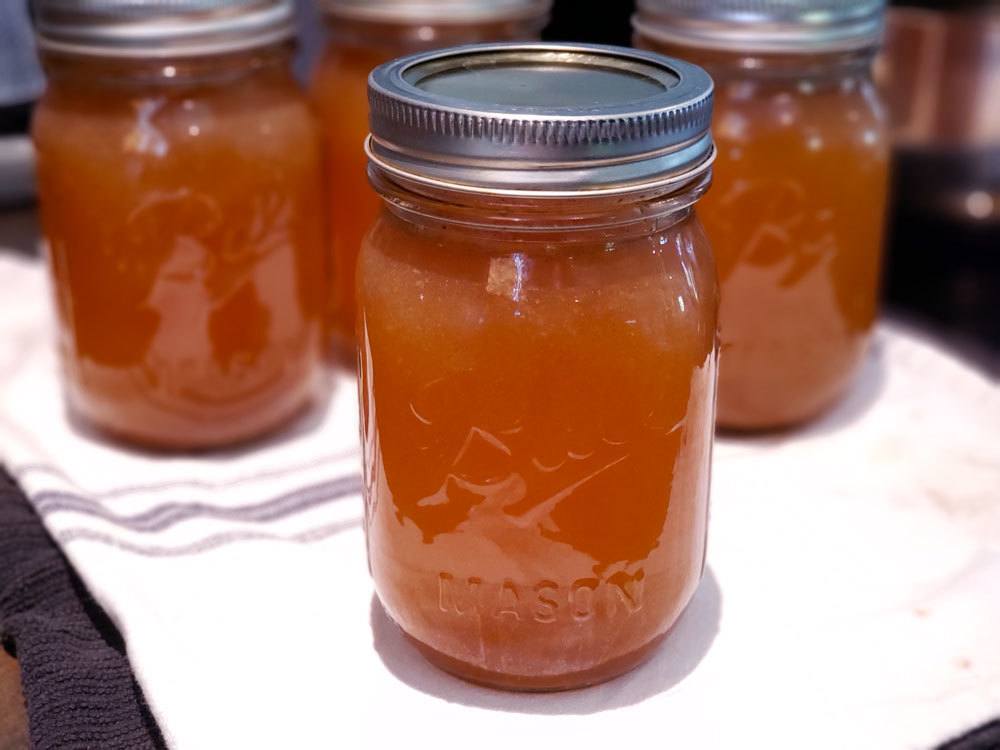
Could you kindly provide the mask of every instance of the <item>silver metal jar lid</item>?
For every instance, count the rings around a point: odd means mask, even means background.
[[[371,135],[366,146],[370,160],[388,173],[418,182],[470,192],[515,195],[551,196],[634,192],[689,181],[708,170],[715,155],[710,129],[714,83],[705,71],[695,65],[648,52],[595,45],[534,43],[472,45],[411,55],[375,68],[369,79]]]
[[[882,34],[886,0],[637,0],[638,11],[633,18],[633,30],[649,39],[686,46],[752,52],[801,52],[850,50],[878,45]]]
[[[163,58],[225,53],[269,45],[291,38],[294,34],[294,0],[32,0],[39,47],[44,50],[106,57]]]
[[[554,0],[315,0],[320,10],[336,17],[392,23],[430,23],[447,24],[496,22],[547,17]]]

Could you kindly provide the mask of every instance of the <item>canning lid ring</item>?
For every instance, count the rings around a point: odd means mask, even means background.
[[[710,170],[717,157],[717,148],[708,133],[710,146],[704,158],[686,170],[666,172],[657,177],[597,187],[548,189],[513,188],[460,182],[432,176],[404,168],[381,156],[377,147],[378,143],[372,133],[365,137],[364,150],[370,162],[390,175],[421,185],[460,193],[509,197],[560,198],[609,197],[661,190],[668,187],[675,187],[692,182],[699,176]]]
[[[706,3],[706,9],[699,13],[690,13],[683,10],[685,3],[676,3],[680,8],[671,7],[671,3],[658,4],[653,0],[640,0],[631,20],[632,29],[638,35],[659,43],[689,48],[740,52],[746,54],[783,54],[851,52],[876,47],[881,43],[884,31],[884,9],[878,2],[863,4],[854,12],[840,15],[818,13],[799,19],[769,18],[767,4],[747,2],[744,11],[712,16],[712,3]]]
[[[290,0],[272,0],[272,2],[261,2],[233,12],[200,15],[195,17],[107,18],[84,23],[74,18],[54,17],[36,11],[35,24],[35,38],[38,49],[45,52],[109,58],[155,60],[234,53],[286,42],[295,36],[294,8]]]

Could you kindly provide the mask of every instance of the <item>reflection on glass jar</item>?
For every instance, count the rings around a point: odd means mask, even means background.
[[[567,688],[609,679],[639,663],[668,632],[692,596],[703,570],[716,373],[716,281],[710,250],[692,206],[708,186],[710,82],[699,68],[631,51],[594,50],[597,60],[556,45],[432,53],[378,69],[373,78],[372,180],[387,205],[365,242],[359,263],[362,422],[365,447],[368,556],[379,597],[389,614],[432,662],[467,679],[505,688],[535,690]],[[401,127],[411,108],[427,106],[430,91],[462,103],[453,137],[426,127]],[[609,117],[621,115],[618,145],[601,151],[592,148]],[[503,144],[491,136],[505,119],[517,123]],[[532,122],[516,121],[524,107],[533,107]],[[414,163],[406,156],[419,146],[426,159]],[[436,77],[423,74],[440,64],[448,69]],[[526,85],[511,94],[512,76]],[[651,127],[656,122],[674,122],[676,129]],[[623,183],[621,170],[638,170]]]
[[[356,362],[355,268],[362,240],[378,214],[381,202],[367,183],[365,158],[361,146],[368,131],[367,79],[370,72],[376,66],[400,55],[455,45],[491,41],[536,39],[547,19],[552,0],[449,0],[433,3],[398,0],[316,0],[327,15],[330,35],[327,47],[312,76],[310,92],[321,119],[327,145],[327,177],[330,188],[329,211],[331,218],[334,285],[329,303],[332,344],[335,358],[353,368]]]
[[[771,39],[750,24],[729,19],[716,5],[728,8],[741,3],[705,3],[712,20],[681,40],[690,9],[681,0],[649,0],[636,20],[638,45],[693,60],[709,70],[716,83],[715,136],[719,150],[714,186],[700,210],[716,254],[721,288],[722,359],[720,372],[719,425],[739,429],[777,428],[797,423],[823,412],[847,389],[865,354],[876,318],[889,156],[885,117],[870,76],[874,39],[879,27],[880,4],[859,0],[857,7],[871,6],[871,26],[855,25],[838,37],[836,27],[809,28],[795,18],[785,19]],[[800,4],[815,11],[825,0]]]
[[[321,371],[322,306],[325,293],[323,209],[319,132],[289,73],[290,47],[271,33],[265,46],[239,36],[229,41],[233,49],[184,51],[182,37],[176,57],[151,59],[116,37],[102,47],[92,33],[84,44],[69,34],[102,28],[101,3],[69,27],[42,3],[42,42],[50,85],[36,112],[34,124],[43,232],[54,281],[67,394],[72,411],[98,428],[124,439],[156,447],[203,448],[249,439],[281,424],[309,402]],[[143,41],[142,26],[159,20],[152,10],[132,19],[137,41]],[[189,27],[197,29],[199,14],[192,12]]]

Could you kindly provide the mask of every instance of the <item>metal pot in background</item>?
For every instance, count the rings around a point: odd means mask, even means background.
[[[992,348],[1000,350],[1000,318],[995,305],[1000,296],[1000,2],[994,0],[902,0],[889,10],[884,51],[877,68],[891,112],[895,139],[894,203],[890,226],[886,289],[889,303],[923,315],[957,332],[969,334]]]

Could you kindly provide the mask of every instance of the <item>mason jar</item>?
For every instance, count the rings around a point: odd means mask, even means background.
[[[546,23],[552,0],[315,0],[328,21],[329,41],[312,75],[311,97],[321,118],[327,146],[327,179],[331,189],[327,209],[332,218],[331,253],[335,281],[329,301],[331,348],[336,361],[356,367],[355,267],[363,238],[379,212],[380,200],[367,183],[365,154],[360,146],[368,132],[367,80],[372,68],[395,57],[424,50],[477,42],[535,40]]]
[[[370,568],[383,608],[433,663],[468,680],[515,690],[563,689],[599,682],[636,666],[665,637],[698,586],[704,563],[717,362],[717,291],[712,254],[694,209],[710,182],[712,84],[704,70],[650,53],[588,45],[510,44],[466,47],[411,56],[377,68],[371,79],[370,178],[384,205],[359,257],[360,400],[364,439],[366,522]]]
[[[718,419],[722,427],[754,430],[786,427],[806,421],[832,406],[847,391],[868,350],[877,313],[890,146],[886,118],[872,79],[872,60],[881,36],[883,0],[803,0],[793,3],[776,0],[640,0],[634,22],[637,46],[683,57],[704,66],[716,82],[715,138],[719,149],[714,188],[700,210],[715,251],[721,288],[720,322],[722,341]]]
[[[38,36],[49,83],[33,122],[43,239],[54,286],[66,393],[72,413],[83,422],[117,438],[158,448],[207,448],[246,440],[280,426],[308,404],[322,376],[322,317],[326,286],[323,182],[320,132],[290,74],[292,7],[286,0],[155,0],[141,4],[119,0],[35,0]]]

